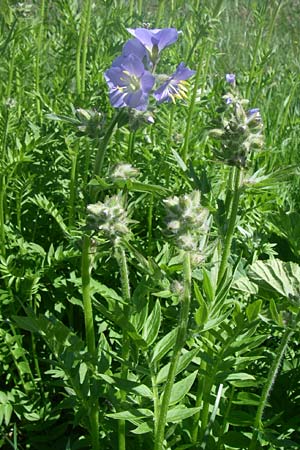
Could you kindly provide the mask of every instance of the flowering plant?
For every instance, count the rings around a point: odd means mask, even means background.
[[[188,68],[181,62],[174,73],[170,75],[155,75],[156,68],[160,58],[160,54],[163,49],[177,41],[179,32],[174,28],[156,29],[139,28],[127,30],[135,37],[126,42],[123,47],[122,54],[113,61],[111,68],[106,71],[104,76],[109,88],[110,94],[110,101],[113,107],[118,108],[128,107],[140,111],[146,111],[148,106],[149,96],[151,93],[158,103],[174,101],[178,98],[181,99],[186,98],[187,86],[187,79],[194,75],[195,71]]]

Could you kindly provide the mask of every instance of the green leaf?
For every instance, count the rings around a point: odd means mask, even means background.
[[[214,301],[215,293],[215,289],[216,283],[214,286],[213,280],[211,280],[210,276],[206,270],[204,268],[203,271],[203,286],[206,296],[210,303],[211,303]]]
[[[207,307],[205,303],[203,303],[203,305],[197,308],[197,309],[194,316],[196,324],[201,327],[205,324],[208,318],[208,311]]]
[[[251,322],[257,319],[258,316],[261,310],[262,304],[262,299],[261,301],[260,299],[255,301],[246,307],[246,314],[249,321]]]
[[[282,315],[279,313],[278,312],[274,299],[271,299],[270,302],[269,307],[271,316],[274,321],[281,327],[285,326],[284,325]]]
[[[179,359],[177,368],[176,375],[178,374],[188,367],[188,366],[193,359],[198,353],[200,349],[200,347],[198,347],[186,352],[182,355],[181,355]],[[157,376],[156,383],[159,384],[163,382],[167,379],[169,371],[170,363],[169,363],[162,367]]]
[[[271,259],[267,261],[257,261],[249,268],[249,275],[254,282],[267,291],[284,297],[299,306],[300,292],[300,267],[298,264],[291,262],[284,262],[278,259]]]
[[[247,392],[239,392],[237,396],[237,399],[232,401],[234,404],[249,405],[258,406],[260,402],[260,396],[253,393]]]
[[[10,422],[11,416],[13,411],[13,407],[10,403],[6,403],[4,406],[4,422],[6,426],[8,426]]]
[[[137,419],[154,417],[153,416],[153,412],[152,411],[147,409],[137,408],[138,409],[134,409],[121,412],[107,414],[106,416],[114,419],[121,420],[136,421]]]
[[[154,307],[145,324],[143,328],[142,334],[142,338],[146,341],[148,346],[150,346],[156,339],[160,328],[161,322],[161,311],[160,302],[157,300]]]
[[[240,380],[238,381],[251,380],[255,380],[255,378],[254,376],[247,373],[241,372],[237,372],[235,373],[229,374],[226,378],[227,381]]]
[[[88,371],[88,368],[86,363],[82,362],[79,367],[79,374],[80,384],[83,384]]]
[[[170,405],[173,405],[181,401],[190,390],[194,382],[198,372],[198,370],[196,370],[188,376],[182,380],[178,382],[176,382],[173,386],[170,399]]]
[[[131,430],[131,433],[138,434],[145,434],[153,431],[151,427],[146,423],[145,422],[139,425],[138,426],[138,427],[133,430]]]
[[[183,405],[179,405],[174,408],[170,409],[167,414],[167,422],[176,423],[194,415],[195,414],[200,411],[201,407],[188,408]]]
[[[151,363],[158,362],[174,345],[176,340],[177,332],[177,327],[171,331],[160,340],[155,346],[152,353],[151,359]]]
[[[150,398],[154,397],[152,392],[146,385],[133,381],[112,376],[105,374],[101,374],[99,375],[107,384],[116,386],[118,388],[123,391],[125,391],[129,393],[134,393],[143,397]]]
[[[250,439],[242,433],[241,432],[233,431],[229,431],[223,435],[222,439],[222,443],[231,447],[231,448],[235,448],[239,449],[248,448],[250,441]]]

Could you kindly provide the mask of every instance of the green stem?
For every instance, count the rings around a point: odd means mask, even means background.
[[[233,176],[234,182],[234,189],[229,220],[228,227],[226,234],[223,251],[222,257],[219,270],[218,277],[218,285],[223,277],[227,268],[228,259],[230,252],[236,221],[238,208],[240,193],[241,176],[242,172],[240,168],[236,167],[231,168],[234,172]]]
[[[83,307],[84,311],[85,331],[87,347],[91,356],[95,356],[96,352],[96,347],[94,325],[92,305],[90,285],[90,273],[91,269],[90,252],[90,236],[83,234],[82,253],[82,262],[81,269],[82,285]],[[92,445],[92,450],[100,450],[99,431],[99,416],[98,399],[91,399],[92,403],[89,409],[90,432]]]
[[[132,157],[134,149],[135,139],[136,133],[135,131],[131,131],[129,135],[128,145],[127,160],[129,162],[133,161],[132,160]]]
[[[202,75],[203,81],[203,86],[206,81],[207,75],[210,65],[210,61],[212,53],[211,48],[211,36],[208,40],[208,37],[202,46],[201,52],[199,56],[199,62],[197,67],[196,72],[193,91],[189,108],[184,137],[184,140],[182,148],[182,158],[184,162],[186,162],[188,155],[190,133],[192,124],[192,120],[194,112],[197,95],[198,88],[200,83],[200,77],[202,72],[203,66],[203,61],[205,61],[204,71]],[[221,9],[222,4],[224,0],[219,0],[213,12],[213,17],[217,17]],[[194,48],[200,37],[201,36],[197,36],[195,41]]]
[[[5,218],[4,211],[5,191],[5,178],[3,174],[0,174],[0,253],[4,258],[6,254],[6,247],[5,243],[6,239],[5,230]]]
[[[118,262],[120,270],[122,293],[123,300],[125,304],[124,307],[124,314],[129,320],[130,312],[130,300],[131,296],[130,291],[129,276],[126,256],[125,251],[120,245],[116,249],[116,258]],[[128,375],[128,360],[130,353],[129,343],[129,339],[125,329],[123,331],[122,361],[121,372],[121,379],[127,379]],[[126,425],[125,420],[118,420],[118,450],[126,450]],[[121,390],[121,403],[125,402],[126,396],[126,392]]]
[[[162,397],[155,436],[154,450],[162,450],[164,441],[167,416],[172,390],[174,383],[178,365],[180,354],[185,342],[187,328],[188,324],[190,304],[191,288],[191,265],[189,252],[186,252],[184,257],[183,268],[184,290],[182,300],[180,319],[178,329],[174,350],[164,391]]]
[[[130,19],[133,15],[134,5],[134,0],[130,0],[129,5],[129,17]]]
[[[222,419],[222,423],[219,434],[218,435],[217,450],[221,450],[223,447],[223,437],[224,433],[228,430],[228,419],[232,405],[233,400],[235,391],[235,387],[233,385],[231,388],[227,406],[224,414]]]
[[[143,7],[143,0],[138,0],[138,14],[141,18],[142,15]]]
[[[81,274],[82,278],[82,291],[84,312],[85,330],[87,347],[89,352],[94,356],[96,347],[95,342],[94,323],[93,316],[91,295],[90,286],[90,254],[90,238],[87,234],[83,234],[83,238]]]
[[[40,19],[37,38],[37,51],[35,65],[35,87],[37,95],[36,100],[37,113],[38,117],[41,117],[40,92],[40,66],[41,54],[43,43],[44,26],[45,12],[45,0],[41,0],[40,13]]]
[[[182,158],[184,162],[186,162],[188,154],[189,140],[192,121],[195,105],[197,94],[197,92],[200,80],[200,77],[203,65],[202,57],[200,57],[196,72],[193,91],[189,108],[184,137],[184,140],[182,150]]]
[[[94,175],[96,176],[100,176],[101,174],[102,169],[106,152],[107,146],[113,133],[115,127],[119,119],[121,113],[117,112],[111,121],[103,138],[100,142],[100,145],[97,151],[96,156],[94,168]]]
[[[198,374],[197,389],[195,407],[201,408],[200,407],[202,403],[204,388],[204,379],[202,374],[202,370],[204,370],[205,371],[207,363],[203,360],[201,362],[200,369]],[[194,415],[193,419],[192,434],[192,443],[195,444],[197,443],[199,430],[200,410]]]
[[[282,359],[283,359],[289,340],[293,332],[294,331],[290,329],[286,329],[276,353],[276,356],[270,368],[267,379],[266,383],[264,386],[258,407],[254,423],[254,430],[251,441],[249,446],[249,450],[256,450],[257,446],[257,442],[259,434],[263,429],[263,425],[262,420],[264,411],[266,407],[267,402],[269,395],[278,373]]]
[[[85,92],[86,76],[86,62],[87,56],[88,42],[90,25],[91,11],[91,7],[92,3],[91,0],[85,0],[86,6],[84,23],[85,23],[83,40],[82,45],[82,50],[81,71],[81,96],[83,97]]]
[[[263,23],[261,23],[260,26],[258,34],[256,38],[256,40],[252,58],[251,66],[250,70],[249,79],[247,86],[245,98],[249,99],[251,89],[251,85],[253,81],[255,78],[254,73],[255,75],[257,61],[258,51],[259,50],[262,38],[263,30]]]
[[[82,87],[81,78],[82,74],[81,73],[81,51],[84,37],[85,23],[85,15],[83,10],[81,13],[80,27],[77,45],[76,54],[76,88],[77,94],[80,98],[81,94],[81,91]]]
[[[158,27],[160,24],[161,20],[163,16],[165,5],[165,0],[161,0],[157,3],[159,4],[157,15],[157,16],[155,24],[155,27]]]
[[[71,155],[71,168],[70,181],[69,208],[69,217],[68,221],[69,227],[73,227],[74,226],[75,214],[75,210],[76,188],[76,173],[77,169],[78,149],[78,141],[75,145],[75,149],[70,149]]]
[[[148,230],[147,234],[148,244],[147,250],[148,248],[148,255],[150,256],[152,252],[152,240],[153,222],[153,212],[154,198],[153,194],[151,194],[149,204],[148,216],[147,220],[148,224]]]

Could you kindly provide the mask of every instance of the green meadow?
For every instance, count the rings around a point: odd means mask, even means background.
[[[31,0],[0,0],[0,448],[19,450],[279,450],[300,448],[300,118],[300,1],[294,0]]]

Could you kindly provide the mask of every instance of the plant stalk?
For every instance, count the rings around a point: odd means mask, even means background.
[[[124,314],[127,319],[130,315],[130,301],[131,295],[130,291],[129,276],[127,261],[125,251],[121,245],[116,248],[116,258],[118,262],[120,270],[122,293],[122,297],[125,304],[124,307]],[[121,379],[127,380],[128,375],[128,360],[130,355],[129,338],[125,329],[123,331],[122,361],[121,370]],[[126,424],[125,420],[121,419],[118,422],[118,450],[126,450]],[[126,399],[126,392],[121,390],[121,405]]]
[[[83,97],[85,92],[86,80],[86,64],[87,56],[88,42],[90,26],[91,12],[92,3],[91,0],[85,0],[86,5],[85,16],[84,25],[85,23],[82,45],[82,50],[81,71],[81,96]]]
[[[234,167],[231,169],[233,170],[234,188],[230,214],[224,245],[224,247],[221,261],[218,276],[218,284],[220,283],[226,271],[233,237],[236,221],[238,209],[240,193],[240,188],[242,172],[240,168]]]
[[[294,330],[287,328],[284,333],[280,344],[277,350],[275,358],[270,368],[267,379],[266,383],[264,386],[258,407],[254,423],[254,430],[251,441],[249,446],[249,450],[256,450],[259,433],[263,430],[263,425],[262,420],[264,411],[266,407],[267,401],[271,390],[276,378],[283,358],[290,338]]]
[[[96,353],[96,348],[94,326],[92,305],[90,285],[90,273],[91,269],[90,254],[90,236],[86,234],[83,235],[82,260],[81,270],[82,282],[82,290],[84,314],[86,340],[88,351],[94,357]],[[99,431],[99,414],[98,401],[92,398],[92,404],[89,411],[90,431],[92,446],[92,450],[100,450]]]
[[[156,428],[154,450],[163,450],[163,447],[165,435],[165,431],[167,416],[172,390],[174,383],[178,365],[180,354],[185,342],[187,328],[188,324],[190,304],[191,288],[191,268],[190,253],[185,251],[183,267],[184,290],[182,299],[180,319],[178,329],[174,350],[164,391],[162,397],[158,419],[158,423],[156,424]]]

